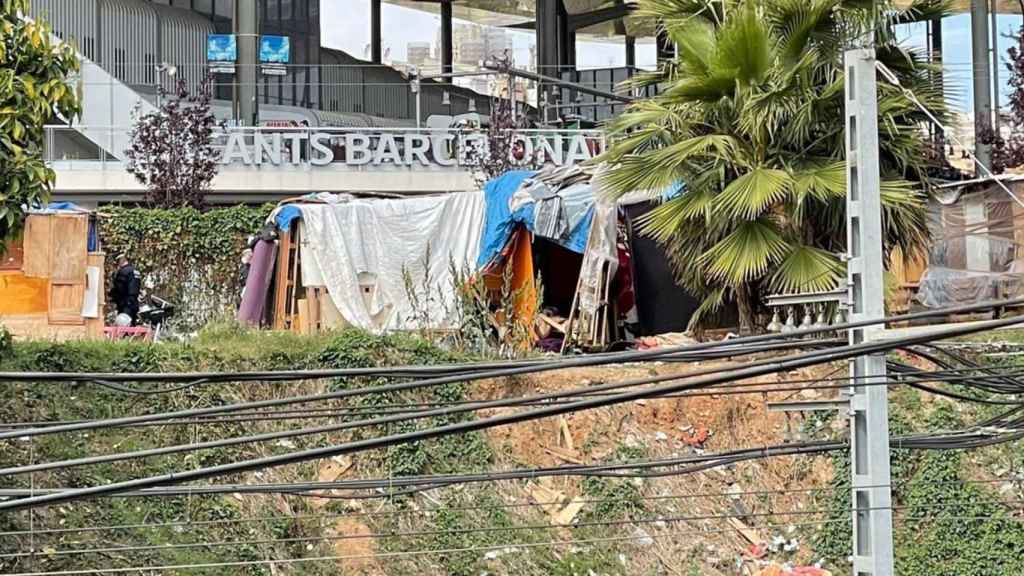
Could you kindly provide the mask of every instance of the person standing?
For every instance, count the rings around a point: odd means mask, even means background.
[[[251,263],[253,252],[252,248],[247,248],[242,252],[241,259],[241,263],[239,271],[239,288],[243,295],[251,268]]]
[[[117,256],[117,270],[114,275],[110,291],[110,295],[116,306],[117,314],[127,314],[131,319],[132,326],[136,324],[139,311],[139,298],[141,283],[141,277],[124,253]]]

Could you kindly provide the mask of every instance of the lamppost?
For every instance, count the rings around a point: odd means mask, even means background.
[[[163,83],[164,74],[166,73],[168,77],[173,79],[176,75],[178,71],[177,66],[169,63],[164,62],[154,67],[158,75],[158,81],[156,99],[156,103],[158,110],[162,105]]]

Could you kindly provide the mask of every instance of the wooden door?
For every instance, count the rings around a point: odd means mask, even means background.
[[[22,271],[26,276],[34,278],[49,278],[51,269],[50,260],[52,249],[51,245],[52,231],[52,216],[35,214],[27,216],[23,238],[23,256]]]
[[[51,324],[72,325],[83,325],[86,321],[81,315],[86,285],[88,217],[84,215],[62,215],[50,215],[52,239],[50,243],[50,306],[48,318]]]

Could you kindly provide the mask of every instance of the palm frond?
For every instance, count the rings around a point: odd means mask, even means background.
[[[738,223],[731,233],[701,256],[700,261],[709,276],[724,282],[728,285],[735,286],[763,277],[769,270],[771,266],[781,261],[790,250],[790,246],[783,238],[776,225],[766,218]]]
[[[688,323],[687,330],[694,330],[704,324],[707,317],[718,313],[724,304],[726,291],[721,286],[710,291],[702,300],[700,304],[694,312]]]
[[[784,170],[758,167],[732,180],[715,199],[714,205],[715,215],[719,217],[753,220],[763,214],[768,207],[780,201],[788,195],[793,184],[792,176]]]
[[[835,288],[844,276],[845,268],[840,260],[833,254],[815,247],[803,245],[793,247],[779,264],[770,282],[774,290],[784,293],[791,293],[823,291]]]

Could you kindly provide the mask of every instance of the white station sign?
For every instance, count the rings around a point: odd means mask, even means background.
[[[481,132],[406,133],[398,132],[328,132],[306,131],[254,132],[234,131],[229,133],[221,158],[222,164],[265,165],[295,165],[324,166],[339,163],[351,166],[439,166],[450,167],[475,165],[486,155],[488,136]],[[602,146],[601,140],[596,134],[544,132],[540,133],[512,133],[508,154],[513,164],[526,164],[531,160],[558,165],[570,165],[591,159]]]

